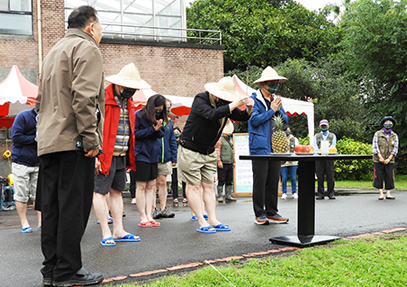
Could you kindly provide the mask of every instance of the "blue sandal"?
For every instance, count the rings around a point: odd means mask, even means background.
[[[231,231],[231,228],[227,225],[221,224],[216,225],[218,226],[213,226],[213,228],[217,231]]]
[[[191,217],[190,220],[193,221],[198,221],[197,216],[195,215]],[[204,214],[203,216],[205,220],[208,220],[208,215]]]
[[[140,241],[140,237],[137,236],[132,234],[128,234],[121,238],[115,239],[113,240],[116,242],[138,242]]]
[[[103,239],[100,242],[102,246],[111,247],[109,246],[114,246],[117,244],[114,241],[114,239],[111,237]],[[113,242],[114,243],[109,243],[106,241],[113,241]]]
[[[27,226],[29,227],[21,228],[21,233],[32,233],[33,231],[32,227],[31,226]]]
[[[216,233],[215,227],[214,229],[212,226],[205,226],[207,227],[197,228],[197,232],[206,233]]]

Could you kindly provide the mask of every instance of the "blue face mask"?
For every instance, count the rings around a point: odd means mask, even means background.
[[[321,126],[321,130],[322,132],[326,132],[328,129],[328,127],[326,126]]]
[[[267,91],[271,93],[272,94],[276,93],[278,89],[278,84],[274,84],[276,85],[268,85]]]

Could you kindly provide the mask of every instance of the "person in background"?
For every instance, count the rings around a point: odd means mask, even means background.
[[[131,170],[128,170],[130,177],[130,184],[129,188],[131,197],[131,203],[132,205],[136,205],[137,204],[136,197],[136,184],[135,175],[135,171]]]
[[[172,177],[171,188],[173,196],[173,206],[176,207],[178,206],[178,169],[176,164],[173,168]],[[176,141],[177,145],[177,149],[179,146],[179,140],[181,135],[181,131],[178,127],[174,127],[174,134]],[[181,181],[182,190],[183,196],[183,206],[186,206],[188,202],[185,194],[186,184],[185,182]]]
[[[218,174],[218,181],[217,190],[218,202],[232,202],[237,200],[233,196],[233,171],[235,167],[234,149],[232,136],[234,128],[233,123],[229,120],[226,125],[222,132],[222,135],[215,146],[215,150],[217,154]],[[225,188],[225,193],[224,190],[224,186]]]
[[[136,191],[137,206],[140,216],[140,223],[137,225],[144,228],[159,227],[161,222],[155,221],[152,217],[153,198],[157,187],[156,181],[158,174],[158,159],[160,152],[160,148],[157,139],[164,137],[164,127],[163,123],[168,121],[166,106],[166,100],[162,95],[156,94],[149,98],[145,107],[136,112],[135,131],[135,148],[136,174],[135,176],[137,193]]]
[[[326,174],[327,186],[327,192],[329,199],[333,200],[336,199],[334,195],[334,160],[317,160],[315,163],[315,168],[317,177],[318,185],[317,191],[318,193],[317,200],[324,200],[324,177]],[[335,134],[329,131],[329,123],[327,119],[321,120],[319,125],[321,132],[316,134],[314,137],[314,150],[317,151],[321,149],[321,143],[323,139],[329,142],[329,147],[336,148],[336,143],[337,139]]]
[[[281,198],[286,200],[287,196],[287,186],[288,172],[290,175],[291,186],[292,194],[292,198],[297,199],[298,197],[296,185],[296,178],[298,161],[286,161],[285,163],[281,165],[282,190],[282,194]],[[287,124],[284,129],[285,132],[287,136],[287,140],[289,141],[290,153],[294,153],[294,150],[295,146],[299,145],[299,143],[298,139],[291,134],[291,130],[289,126]]]
[[[157,139],[160,149],[158,160],[158,175],[157,180],[159,193],[160,205],[160,212],[155,208],[156,204],[156,196],[153,197],[153,219],[166,218],[172,218],[176,215],[166,208],[168,191],[167,193],[167,176],[172,174],[173,168],[177,163],[177,144],[174,133],[172,120],[167,117],[167,121],[164,125],[164,137]],[[166,109],[167,115],[170,113],[171,103],[167,98],[166,103]]]
[[[106,77],[107,81],[112,82],[106,87],[105,94],[105,122],[103,132],[103,149],[104,153],[98,156],[96,160],[93,205],[96,216],[100,224],[102,232],[102,239],[100,242],[102,246],[115,246],[117,242],[136,242],[141,241],[139,237],[130,233],[125,231],[123,225],[123,202],[122,193],[126,188],[126,169],[135,170],[134,146],[135,140],[134,134],[135,120],[135,112],[132,97],[138,89],[150,88],[150,85],[141,79],[139,72],[133,62],[122,68],[118,74]],[[113,219],[113,235],[108,226],[109,209]]]
[[[278,75],[274,69],[268,66],[262,73],[260,78],[253,83],[260,85],[260,89],[253,93],[251,97],[254,101],[253,113],[249,121],[249,143],[250,155],[268,155],[273,152],[271,142],[273,131],[273,122],[272,118],[276,115],[281,115],[285,124],[288,124],[288,116],[283,108],[281,98],[275,94],[280,83],[289,79]],[[286,223],[290,220],[281,216],[278,212],[278,188],[281,166],[281,162],[274,161],[252,160],[253,182],[253,207],[255,215],[254,224],[267,225],[271,222],[276,223]]]
[[[190,113],[180,139],[180,145],[178,155],[178,164],[182,179],[187,182],[186,191],[190,208],[197,218],[199,226],[196,232],[209,233],[214,233],[218,231],[231,231],[230,227],[219,222],[216,216],[216,200],[213,183],[217,167],[216,155],[214,146],[221,136],[221,132],[229,118],[240,121],[247,121],[250,117],[253,105],[253,101],[245,97],[241,97],[236,90],[232,77],[224,77],[216,83],[208,83],[204,85],[207,92],[200,93],[195,96]],[[208,222],[205,220],[201,194],[201,187],[203,190],[203,200],[208,213]],[[236,107],[247,104],[247,109],[243,111]]]
[[[22,226],[21,231],[23,233],[29,233],[33,232],[33,228],[30,225],[27,219],[27,204],[30,197],[35,206],[35,199],[40,159],[37,155],[37,147],[36,134],[37,118],[38,112],[34,109],[23,111],[16,116],[12,126],[12,141],[13,143],[11,155],[12,163],[12,172],[14,183],[14,198],[17,211]],[[37,211],[37,217],[38,221],[36,229],[41,230],[41,213]]]
[[[36,209],[42,212],[41,246],[44,257],[42,272],[44,285],[64,286],[89,285],[100,283],[104,278],[101,274],[88,272],[82,265],[82,260],[80,244],[87,224],[91,208],[94,185],[95,158],[101,150],[104,113],[103,66],[101,53],[98,47],[102,37],[102,28],[95,9],[89,6],[81,6],[71,12],[68,18],[68,27],[65,37],[57,42],[44,59],[38,94],[34,108],[39,112],[38,133],[38,154],[40,158],[40,168],[36,199]]]
[[[383,128],[374,134],[372,146],[374,167],[374,175],[373,186],[379,190],[379,200],[384,200],[383,187],[383,180],[385,184],[386,195],[385,198],[393,201],[396,197],[391,196],[391,190],[395,188],[394,169],[395,158],[398,152],[398,147],[399,143],[398,136],[392,129],[396,126],[396,121],[392,116],[387,116],[382,119],[381,124]]]

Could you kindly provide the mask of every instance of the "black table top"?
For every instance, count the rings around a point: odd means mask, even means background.
[[[256,160],[289,161],[304,161],[327,160],[353,160],[372,159],[372,155],[359,155],[337,154],[332,154],[324,155],[312,153],[303,154],[295,154],[297,153],[290,154],[288,153],[282,154],[273,153],[269,155],[240,155],[239,158],[241,160]]]

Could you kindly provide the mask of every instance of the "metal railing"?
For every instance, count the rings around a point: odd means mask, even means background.
[[[184,42],[202,45],[222,45],[221,31],[212,30],[190,29],[177,28],[148,26],[130,25],[121,24],[105,22],[101,23],[103,30],[103,38],[115,39],[138,40],[147,40],[159,42]]]

